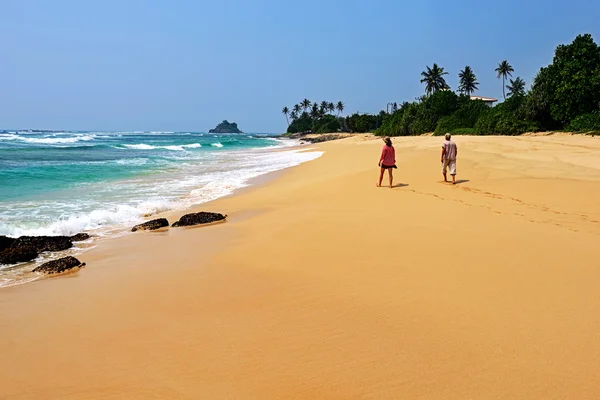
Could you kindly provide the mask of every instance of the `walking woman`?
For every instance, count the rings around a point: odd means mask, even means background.
[[[385,144],[382,149],[382,151],[378,166],[380,167],[380,173],[378,182],[377,187],[381,187],[381,184],[383,179],[384,171],[388,169],[389,179],[389,187],[392,188],[393,186],[393,169],[396,169],[395,150],[389,137],[385,137],[383,140]]]

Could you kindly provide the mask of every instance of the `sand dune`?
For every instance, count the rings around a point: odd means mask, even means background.
[[[442,184],[439,169],[440,139],[433,136],[395,139],[398,166],[395,189],[375,187],[381,141],[359,137],[311,146],[326,151],[321,158],[278,175],[262,186],[204,205],[200,209],[228,213],[229,222],[211,227],[138,234],[105,243],[81,257],[89,266],[78,274],[0,290],[0,398],[13,399],[592,399],[600,398],[600,306],[598,245],[600,238],[600,140],[588,137],[456,137],[459,148],[458,185]]]

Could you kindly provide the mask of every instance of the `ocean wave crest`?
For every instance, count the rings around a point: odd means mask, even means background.
[[[126,159],[116,160],[116,164],[123,165],[138,166],[145,165],[148,161],[148,159],[144,158],[134,158],[130,159]]]
[[[141,150],[150,150],[161,149],[173,151],[185,151],[186,148],[198,148],[202,147],[200,143],[196,143],[184,145],[174,145],[158,146],[147,144],[142,143],[140,144],[125,144],[122,146],[130,149]]]
[[[146,144],[125,144],[122,146],[130,149],[143,150],[150,150],[157,149],[157,147],[155,146],[150,145]]]
[[[174,145],[169,145],[167,146],[159,146],[159,148],[161,148],[172,151],[185,151],[185,150],[182,146]]]
[[[136,150],[151,150],[162,149],[172,151],[185,151],[184,147],[189,148],[194,148],[201,147],[201,144],[183,145],[177,145],[157,146],[141,143],[143,144],[124,144],[123,147]]]
[[[83,134],[72,137],[44,137],[40,138],[28,137],[24,137],[20,135],[14,134],[0,134],[0,140],[17,141],[25,143],[34,144],[65,144],[76,143],[82,141],[91,141],[95,139],[97,135],[91,134],[85,135]]]

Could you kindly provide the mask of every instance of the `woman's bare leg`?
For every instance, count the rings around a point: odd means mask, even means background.
[[[393,186],[393,172],[392,168],[390,168],[388,169],[389,177],[389,187],[392,188]]]
[[[382,182],[385,169],[384,168],[380,168],[380,173],[379,180],[377,186],[377,187],[381,187],[381,184]]]

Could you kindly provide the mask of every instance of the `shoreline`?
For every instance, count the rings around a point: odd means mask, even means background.
[[[48,278],[48,276],[41,275],[28,271],[46,262],[68,256],[85,257],[86,253],[108,240],[119,239],[131,235],[131,226],[158,218],[168,218],[170,225],[186,213],[208,202],[202,202],[193,204],[184,205],[168,210],[146,215],[139,221],[106,225],[96,229],[82,231],[91,235],[90,239],[77,243],[70,249],[58,252],[49,252],[41,253],[37,259],[30,262],[4,266],[4,271],[17,270],[21,271],[19,280],[1,285],[0,290],[10,287],[31,283]],[[295,166],[291,165],[277,170],[259,174],[246,180],[242,186],[233,188],[231,192],[209,201],[210,202],[242,192],[256,185],[261,185],[278,176],[278,173]],[[283,143],[273,148],[256,148],[258,154],[294,152],[305,152],[311,150],[311,148],[293,139],[277,139]],[[290,144],[284,142],[288,140],[294,143]]]
[[[4,291],[21,289],[26,290],[30,285],[46,283],[64,277],[74,277],[91,268],[90,263],[97,262],[104,258],[103,253],[110,252],[113,247],[120,248],[119,241],[136,240],[141,236],[166,234],[171,230],[195,230],[208,227],[213,224],[187,227],[173,228],[170,225],[184,215],[211,209],[211,204],[221,200],[251,192],[282,178],[289,170],[297,168],[306,163],[314,161],[323,156],[321,155],[316,158],[296,165],[265,173],[251,178],[246,181],[245,186],[236,188],[230,193],[207,202],[194,204],[181,208],[164,211],[147,216],[144,220],[130,224],[131,226],[159,218],[166,218],[169,222],[169,227],[151,231],[130,232],[131,227],[119,229],[114,227],[110,229],[112,233],[107,236],[93,236],[88,240],[74,245],[86,244],[83,248],[69,249],[61,252],[51,253],[42,253],[43,262],[61,258],[70,255],[79,257],[81,261],[86,263],[86,267],[63,273],[59,275],[41,275],[37,277],[29,277],[19,282],[0,287],[0,294]],[[310,143],[298,143],[292,146],[286,145],[280,148],[266,149],[267,152],[306,151],[313,151],[320,152],[319,148],[314,146]],[[249,215],[254,213],[250,210]],[[100,255],[96,256],[97,251]]]
[[[595,283],[600,277],[595,251],[600,229],[600,143],[597,139],[576,137],[456,137],[459,148],[458,186],[439,183],[439,137],[393,138],[398,160],[395,189],[375,188],[380,142],[353,138],[315,145],[323,157],[277,172],[265,182],[199,206],[205,210],[228,214],[228,222],[212,226],[141,233],[110,241],[88,252],[87,267],[76,274],[0,290],[0,384],[8,398],[30,399],[149,398],[299,398],[595,398],[600,392],[597,363],[600,301]]]

